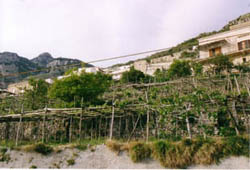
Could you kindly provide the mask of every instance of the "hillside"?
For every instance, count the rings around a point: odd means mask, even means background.
[[[228,31],[230,28],[232,26],[246,22],[250,21],[250,13],[248,13],[238,17],[238,18],[228,22],[228,24],[224,26],[224,27],[217,31],[208,32],[202,33],[195,37],[187,40],[177,45],[166,51],[158,52],[149,56],[148,57],[136,60],[136,61],[145,59],[145,60],[149,61],[152,59],[174,54],[180,52],[183,59],[184,58],[195,58],[199,55],[198,50],[197,50],[190,52],[189,52],[194,46],[198,46],[198,39],[204,37],[215,34],[221,32]],[[111,66],[113,67],[126,65],[133,64],[135,61],[129,61],[129,62],[122,64],[118,64]]]
[[[39,78],[49,78],[57,76],[64,74],[67,70],[73,67],[81,67],[81,65],[82,61],[76,59],[62,58],[53,58],[52,55],[46,52],[41,54],[37,57],[33,59],[30,60],[15,53],[11,52],[2,52],[4,53],[0,53],[0,76],[1,74],[0,83],[0,88],[6,88],[9,84],[18,82],[30,76],[33,76]],[[35,70],[43,70],[41,71],[35,72],[27,74],[22,74],[24,73],[22,72],[27,72],[34,71]],[[88,67],[91,67],[93,65],[87,64]]]

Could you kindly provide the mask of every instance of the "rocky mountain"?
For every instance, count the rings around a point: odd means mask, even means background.
[[[41,67],[46,67],[48,63],[49,63],[54,59],[51,55],[50,53],[46,52],[39,55],[39,56],[31,60],[31,61]]]
[[[81,65],[82,61],[76,59],[62,58],[53,58],[52,55],[46,52],[41,54],[37,57],[33,59],[30,60],[15,53],[9,52],[3,52],[1,53],[0,54],[0,88],[6,88],[9,84],[18,82],[29,77],[29,76],[33,76],[39,78],[52,78],[64,74],[67,70],[72,68],[75,67],[79,68]],[[90,67],[94,65],[86,64],[87,67]],[[42,70],[33,72],[34,70]],[[29,72],[30,73],[25,73],[25,72]]]
[[[37,69],[37,65],[29,60],[23,57],[19,56],[15,53],[7,52],[2,52],[4,53],[0,53],[0,87],[4,88],[7,87],[8,84],[15,82],[21,81],[26,75],[24,74],[16,75],[16,73],[22,73]],[[7,75],[12,75],[8,77],[2,77]]]

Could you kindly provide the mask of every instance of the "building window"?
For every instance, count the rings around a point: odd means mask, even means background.
[[[216,56],[222,54],[221,47],[216,47],[218,48],[213,48],[209,50],[209,56],[211,57]]]
[[[240,50],[249,49],[250,47],[250,40],[244,40],[246,41],[239,42],[238,45],[238,49]]]
[[[243,58],[243,63],[246,63],[246,58]]]

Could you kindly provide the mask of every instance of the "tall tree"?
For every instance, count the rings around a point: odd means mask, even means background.
[[[69,104],[71,105],[69,106],[78,105],[79,107],[82,98],[84,102],[88,104],[96,104],[96,102],[99,96],[105,92],[109,87],[112,79],[111,76],[103,74],[99,72],[97,74],[91,73],[87,73],[83,72],[83,73],[79,75],[73,74],[70,76],[54,82],[49,90],[49,96],[50,98],[59,99]]]

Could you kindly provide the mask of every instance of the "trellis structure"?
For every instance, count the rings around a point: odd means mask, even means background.
[[[147,142],[150,137],[161,137],[159,132],[166,131],[175,132],[176,135],[192,137],[194,135],[208,135],[198,127],[204,125],[215,126],[217,120],[212,120],[204,111],[198,116],[189,115],[183,118],[190,110],[191,113],[194,106],[189,100],[182,105],[169,105],[161,101],[177,92],[179,96],[184,96],[192,93],[197,89],[205,87],[210,87],[212,92],[215,88],[223,94],[229,95],[226,99],[230,119],[237,134],[239,134],[243,131],[249,131],[250,96],[249,87],[250,83],[249,78],[249,74],[237,77],[211,78],[194,78],[194,77],[159,83],[137,84],[132,84],[113,87],[111,92],[105,93],[104,98],[111,103],[98,107],[90,107],[72,108],[48,108],[32,111],[24,111],[23,103],[19,114],[12,114],[0,116],[0,127],[1,125],[0,138],[8,140],[15,140],[17,145],[20,140],[33,140],[46,142],[50,141],[61,142],[70,142],[74,140],[86,138],[92,139],[95,138],[125,138],[129,140],[133,138],[144,138]],[[218,111],[220,104],[210,97],[202,102],[209,107],[207,111],[210,113]],[[169,108],[173,109],[165,117],[170,120],[163,123],[159,123],[164,115],[159,113]],[[245,91],[248,96],[242,97],[242,91]],[[191,120],[197,123],[194,126]],[[156,100],[151,98],[156,96]],[[125,94],[128,90],[129,95]],[[186,128],[180,128],[181,126]]]

